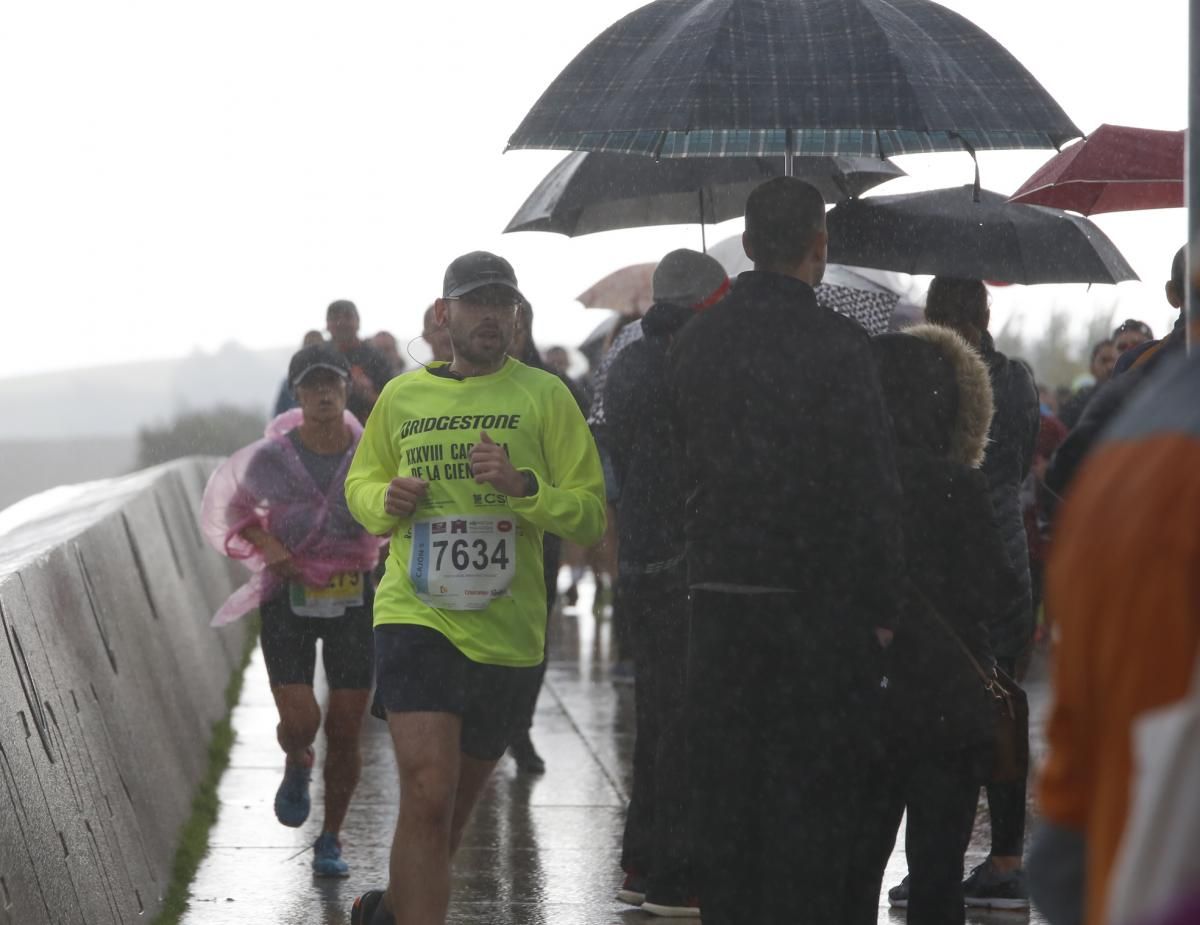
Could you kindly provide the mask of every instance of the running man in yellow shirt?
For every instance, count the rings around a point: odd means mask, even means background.
[[[377,593],[374,611],[378,702],[386,710],[400,777],[400,811],[391,854],[389,888],[367,892],[354,901],[353,925],[444,922],[449,900],[451,859],[481,788],[524,719],[522,706],[542,660],[546,617],[541,538],[547,530],[586,547],[599,539],[605,527],[603,479],[598,455],[587,424],[566,386],[556,377],[507,357],[521,296],[512,267],[496,254],[473,252],[455,259],[446,270],[442,297],[434,304],[435,323],[449,332],[454,358],[395,378],[384,389],[368,421],[346,481],[347,502],[355,518],[373,534],[392,533],[386,572]]]

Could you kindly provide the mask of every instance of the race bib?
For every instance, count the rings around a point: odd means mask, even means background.
[[[485,609],[494,599],[508,596],[516,571],[516,525],[512,516],[464,515],[445,515],[437,518],[418,521],[413,524],[409,571],[415,592],[423,602],[440,609],[469,611]]]
[[[298,582],[291,582],[289,588],[289,600],[292,611],[299,616],[325,618],[333,618],[343,616],[348,607],[362,605],[364,600],[364,575],[360,572],[343,572],[334,574],[325,586],[320,588],[312,588]]]

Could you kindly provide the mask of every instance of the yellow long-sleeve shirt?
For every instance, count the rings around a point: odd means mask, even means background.
[[[385,575],[375,598],[374,624],[418,624],[438,630],[474,662],[526,668],[542,661],[546,618],[542,555],[543,532],[547,531],[585,546],[599,540],[605,527],[603,476],[594,440],[570,392],[557,377],[510,359],[494,374],[458,380],[424,368],[393,379],[384,389],[371,414],[346,479],[346,497],[351,513],[369,531],[379,535],[392,533]],[[535,474],[539,490],[529,497],[511,498],[471,478],[468,452],[484,433],[506,449],[514,467]],[[396,518],[385,513],[384,501],[391,479],[408,476],[426,479],[429,488],[411,518]]]

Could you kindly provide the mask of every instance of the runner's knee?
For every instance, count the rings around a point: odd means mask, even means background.
[[[401,779],[401,812],[410,818],[429,824],[449,829],[453,814],[455,787],[447,769],[432,765],[425,766],[403,773]]]

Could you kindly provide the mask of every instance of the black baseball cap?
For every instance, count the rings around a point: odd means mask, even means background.
[[[486,251],[476,251],[462,255],[451,262],[445,273],[442,297],[451,299],[462,297],[482,287],[493,285],[503,286],[511,290],[519,299],[524,300],[524,296],[520,292],[512,266],[503,258]]]
[[[290,386],[294,388],[314,369],[326,369],[336,373],[344,379],[348,379],[350,374],[349,366],[342,353],[327,343],[321,343],[302,348],[291,359],[288,370],[288,381]]]

